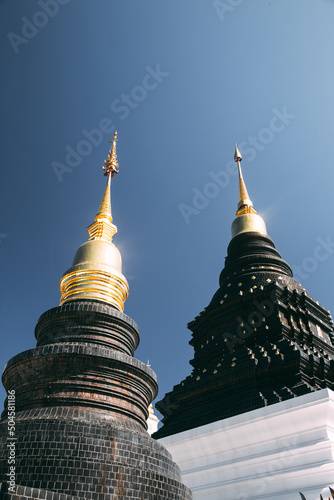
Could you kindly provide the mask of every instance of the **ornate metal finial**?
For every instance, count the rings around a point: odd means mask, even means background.
[[[103,162],[105,165],[103,168],[105,172],[104,175],[108,176],[107,183],[101,204],[95,219],[94,223],[90,225],[87,229],[91,240],[100,239],[110,242],[113,236],[117,231],[117,227],[112,223],[113,221],[111,210],[110,190],[111,180],[119,170],[119,166],[117,162],[116,148],[117,136],[117,132],[115,132],[113,140],[109,141],[112,145],[107,160]]]
[[[112,145],[111,149],[110,149],[108,157],[106,161],[104,161],[104,166],[102,167],[105,172],[104,174],[105,176],[110,175],[111,178],[113,178],[115,174],[119,173],[119,166],[117,161],[116,148],[116,142],[118,141],[117,136],[117,131],[115,131],[113,140],[109,141]]]
[[[235,143],[235,148],[234,161],[237,162],[241,162],[242,160],[242,156],[239,151],[237,147],[237,143]]]
[[[257,214],[253,207],[253,204],[250,199],[247,190],[243,177],[241,167],[242,156],[240,152],[237,147],[237,143],[235,143],[235,147],[234,160],[238,165],[239,181],[239,196],[238,209],[236,213],[238,217],[245,214]]]

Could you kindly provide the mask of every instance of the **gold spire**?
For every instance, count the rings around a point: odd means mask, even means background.
[[[110,188],[111,184],[111,175],[108,175],[107,184],[105,190],[96,218],[99,217],[105,217],[112,221],[111,210]]]
[[[88,227],[89,241],[80,246],[76,253],[71,268],[63,276],[60,282],[61,299],[60,304],[73,300],[83,300],[88,299],[106,302],[122,311],[129,292],[128,282],[122,273],[122,260],[120,252],[111,241],[117,229],[113,222],[111,211],[110,192],[111,179],[118,172],[119,166],[117,162],[116,150],[117,132],[115,132],[110,151],[104,167],[105,173],[108,177],[107,183],[101,203],[93,224]]]
[[[113,220],[111,212],[110,190],[111,180],[119,170],[119,166],[117,162],[116,148],[117,136],[117,132],[115,131],[113,140],[111,141],[112,145],[107,160],[103,162],[105,165],[103,168],[105,171],[104,175],[108,177],[107,183],[101,204],[97,214],[95,218],[95,222],[87,228],[91,240],[100,239],[107,241],[111,241],[114,234],[117,234],[117,228],[113,223],[112,225]]]
[[[111,212],[110,191],[110,187],[112,174],[109,172],[107,183],[101,204],[96,216],[94,223],[90,225],[87,229],[90,237],[89,240],[93,240],[97,239],[106,241],[111,242],[113,235],[117,233],[117,227],[113,224],[113,220]]]
[[[249,197],[242,173],[240,162],[243,160],[235,142],[235,148],[234,161],[238,163],[239,181],[239,197],[238,208],[236,213],[237,217],[232,224],[232,238],[233,238],[241,233],[250,232],[257,232],[266,235],[267,233],[264,220],[259,216],[253,207],[253,204]]]
[[[249,197],[242,173],[241,166],[242,157],[237,147],[237,143],[235,143],[235,148],[234,161],[238,163],[239,183],[239,196],[238,209],[236,213],[237,216],[240,216],[244,214],[251,213],[257,213],[253,207],[253,204]]]

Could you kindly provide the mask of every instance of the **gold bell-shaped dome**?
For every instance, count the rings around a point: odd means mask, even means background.
[[[60,281],[61,300],[60,305],[73,300],[95,300],[105,302],[122,311],[124,310],[124,303],[129,293],[128,283],[122,272],[122,260],[120,252],[111,240],[117,229],[113,222],[111,213],[110,190],[111,179],[118,171],[118,166],[116,152],[117,133],[115,132],[108,158],[103,167],[108,178],[106,187],[102,201],[94,222],[88,228],[89,240],[79,247],[75,255],[71,268],[66,271]]]

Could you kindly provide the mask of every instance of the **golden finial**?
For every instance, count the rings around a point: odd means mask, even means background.
[[[266,235],[267,233],[264,220],[257,214],[249,197],[243,177],[240,163],[242,160],[242,156],[235,142],[235,148],[234,161],[238,164],[239,182],[239,197],[238,208],[236,213],[237,217],[232,224],[232,238],[242,233],[251,232],[257,232]]]
[[[237,143],[235,143],[235,148],[234,161],[236,162],[240,162],[242,161],[242,157],[237,147]]]
[[[111,241],[113,236],[117,231],[117,227],[112,223],[113,221],[111,210],[110,191],[111,179],[119,170],[119,166],[117,162],[116,148],[117,136],[117,132],[115,131],[113,140],[109,141],[112,145],[107,159],[103,168],[105,171],[104,175],[108,176],[107,184],[105,190],[102,201],[97,214],[95,218],[95,222],[87,228],[91,240],[96,239],[101,239],[107,241]]]
[[[116,148],[116,142],[118,141],[117,136],[117,131],[115,131],[113,140],[109,141],[109,143],[112,143],[112,147],[110,149],[108,157],[106,161],[104,161],[104,166],[102,167],[105,172],[104,174],[105,176],[110,175],[111,178],[113,178],[115,174],[119,173],[119,166],[117,161]]]
[[[239,181],[239,196],[238,209],[236,213],[238,217],[244,214],[252,213],[255,214],[257,213],[253,207],[253,204],[249,197],[245,183],[243,177],[241,167],[242,156],[237,147],[237,143],[235,143],[235,147],[234,160],[238,165]]]

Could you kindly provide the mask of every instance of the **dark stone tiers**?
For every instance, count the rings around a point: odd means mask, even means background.
[[[38,346],[14,357],[6,365],[3,376],[3,383],[7,391],[15,390],[16,420],[15,436],[16,442],[15,458],[17,498],[49,498],[56,500],[80,498],[104,500],[109,499],[191,499],[191,492],[181,483],[179,467],[174,464],[168,451],[150,437],[146,431],[149,405],[156,395],[158,388],[156,375],[148,366],[132,357],[139,342],[139,329],[132,319],[108,305],[92,301],[74,301],[48,311],[39,318],[35,331]],[[0,478],[5,478],[8,470],[8,435],[7,398],[0,426]],[[4,499],[13,497],[6,491],[8,484],[3,480],[0,492]]]
[[[220,276],[220,287],[207,308],[187,326],[192,332],[191,344],[194,348],[194,359],[189,362],[193,367],[192,373],[155,405],[164,416],[163,425],[153,437],[159,438],[173,434],[285,400],[326,387],[334,390],[334,370],[333,323],[330,313],[315,300],[292,276],[291,267],[281,258],[270,237],[250,232],[241,234],[232,239],[229,246],[225,266]]]
[[[123,499],[191,499],[190,493],[180,482],[180,473],[167,450],[154,440],[137,424],[126,419],[111,418],[108,413],[88,410],[82,408],[58,407],[24,411],[17,414],[16,431],[17,442],[16,447],[16,479],[18,485],[69,496],[56,496],[51,498],[79,498],[104,500],[108,498]],[[6,457],[1,457],[0,462],[0,470],[3,471],[7,468]],[[2,426],[5,431],[0,435],[5,445],[7,437],[6,428]],[[38,495],[36,498],[49,498]]]

